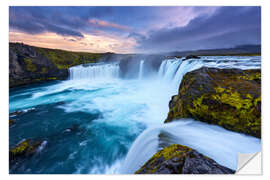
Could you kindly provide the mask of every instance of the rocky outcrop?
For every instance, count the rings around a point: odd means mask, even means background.
[[[28,84],[53,80],[60,80],[68,78],[68,68],[75,65],[86,63],[95,62],[104,55],[102,54],[85,53],[77,52],[73,52],[54,49],[49,49],[30,46],[20,43],[9,43],[9,87],[15,87]]]
[[[135,174],[232,174],[235,172],[230,169],[220,165],[213,160],[188,147],[182,145],[174,144],[164,148],[158,152],[139,169]]]
[[[14,147],[10,149],[9,154],[9,159],[10,163],[12,163],[20,158],[24,158],[33,155],[41,145],[42,143],[42,141],[33,141],[28,139],[21,142]]]
[[[212,124],[218,125],[230,130],[250,135],[261,138],[261,70],[255,70],[225,69],[208,68],[204,67],[202,68],[188,73],[184,76],[179,89],[178,95],[173,96],[169,104],[170,109],[167,118],[164,122],[168,122],[182,118],[191,118]]]

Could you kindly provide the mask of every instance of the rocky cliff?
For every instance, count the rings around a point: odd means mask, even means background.
[[[47,81],[52,80],[60,80],[68,78],[68,68],[75,65],[86,63],[96,62],[104,56],[104,54],[93,53],[75,52],[53,49],[41,48],[27,45],[20,43],[9,43],[9,87],[15,87],[28,84]]]
[[[178,95],[173,96],[169,104],[170,109],[165,123],[183,118],[191,118],[212,124],[218,125],[230,130],[250,135],[261,138],[261,70],[255,70],[225,69],[207,68],[205,67],[188,73],[184,76],[179,89]]]

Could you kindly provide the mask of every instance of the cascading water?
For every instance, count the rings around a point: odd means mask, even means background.
[[[17,89],[10,92],[10,102],[9,106],[10,112],[20,110],[25,111],[25,114],[12,117],[18,119],[10,131],[10,146],[12,147],[23,139],[33,138],[44,140],[42,148],[38,155],[18,163],[22,166],[9,168],[11,173],[105,173],[113,174],[118,173],[133,173],[164,145],[175,143],[187,145],[212,158],[218,162],[228,167],[235,168],[235,153],[240,152],[255,152],[261,147],[259,139],[228,131],[222,128],[190,120],[173,123],[163,124],[169,110],[168,105],[171,96],[176,94],[180,83],[184,75],[188,72],[203,66],[222,68],[234,68],[249,69],[260,68],[260,57],[204,57],[200,59],[192,59],[183,61],[179,59],[169,59],[162,62],[155,78],[147,76],[146,61],[140,61],[140,69],[133,72],[139,72],[135,79],[123,79],[119,78],[120,71],[119,64],[108,64],[102,63],[76,66],[69,69],[70,80]]]
[[[236,170],[238,153],[255,153],[260,151],[261,145],[260,139],[254,137],[248,136],[230,131],[215,125],[211,125],[189,119],[182,119],[182,120],[150,128],[143,132],[135,141],[130,149],[125,161],[120,170],[120,172],[126,174],[133,173],[137,170],[159,150],[171,144],[179,144],[188,146],[213,159],[222,165],[230,168]]]
[[[141,79],[142,79],[143,75],[144,67],[144,60],[141,60],[140,63],[139,71],[139,75],[138,78]]]
[[[180,120],[182,121],[165,124],[147,129],[138,137],[131,147],[122,167],[121,165],[120,173],[128,174],[133,173],[137,170],[159,150],[171,144],[180,144],[188,146],[197,150],[213,159],[222,165],[230,168],[236,170],[238,153],[255,153],[260,151],[261,145],[260,139],[229,131],[217,126],[210,125],[196,121],[190,120]],[[206,59],[208,61],[198,60],[186,60],[183,62],[177,59],[178,60],[164,60],[161,64],[158,73],[158,77],[167,81],[172,82],[172,87],[176,89],[178,88],[184,75],[188,72],[198,69],[202,66],[220,68],[234,68],[247,69],[251,68],[253,69],[260,68],[260,63],[246,63],[243,59],[239,59],[240,62],[236,63],[233,58],[234,64],[230,60],[220,63],[219,61]],[[254,61],[259,62],[256,57]],[[161,134],[163,138],[159,138]]]
[[[164,66],[160,65],[162,66],[160,67],[165,69],[160,69],[159,71],[163,78],[164,79],[170,81],[168,80],[172,80],[175,75],[176,72],[179,67],[180,65],[181,67],[182,60],[167,60]]]
[[[119,73],[120,67],[119,69],[119,64],[90,64],[88,65],[82,65],[76,66],[69,68],[70,79],[72,80],[79,79],[98,79],[113,78],[117,78],[119,77]]]
[[[192,61],[185,60],[187,61],[184,61],[178,69],[173,79],[173,85],[174,83],[177,87],[181,83],[183,76],[188,72],[198,69],[203,66],[203,63],[200,61],[194,61],[190,60]]]

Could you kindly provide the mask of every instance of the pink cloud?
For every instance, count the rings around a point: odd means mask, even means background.
[[[126,26],[113,23],[106,21],[94,19],[90,19],[89,22],[90,24],[101,27],[106,27],[113,28],[117,29],[126,30],[126,31],[131,29],[130,27]]]

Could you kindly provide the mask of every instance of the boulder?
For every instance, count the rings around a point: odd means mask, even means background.
[[[220,165],[213,160],[208,157],[203,155],[195,150],[183,145],[174,144],[164,148],[158,152],[139,169],[135,174],[233,174],[234,171],[226,167]]]
[[[19,143],[14,147],[10,149],[9,154],[9,159],[11,162],[15,161],[19,158],[24,158],[33,155],[35,153],[42,143],[42,141],[35,141],[28,139]]]
[[[180,119],[181,118],[191,118],[211,124],[218,125],[230,130],[254,136],[260,138],[261,136],[261,70],[258,69],[254,70],[226,69],[208,68],[204,67],[202,68],[188,73],[184,76],[179,88],[178,95],[173,96],[169,104],[169,112],[165,123]]]

